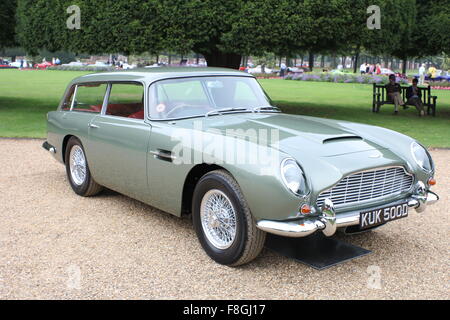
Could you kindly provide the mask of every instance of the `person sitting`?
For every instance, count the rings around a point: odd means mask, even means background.
[[[396,81],[396,77],[392,73],[389,77],[389,83],[385,86],[387,94],[390,99],[394,104],[395,106],[395,110],[394,114],[397,115],[398,113],[398,105],[403,106],[404,110],[408,108],[403,101],[402,97],[401,96],[401,86]]]
[[[408,87],[406,92],[407,102],[408,104],[413,105],[414,105],[419,112],[419,116],[424,116],[425,114],[424,107],[421,99],[422,97],[421,91],[418,87],[418,80],[416,77],[414,80],[413,78],[412,86]]]

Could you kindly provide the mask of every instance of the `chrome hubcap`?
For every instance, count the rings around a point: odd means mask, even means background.
[[[69,156],[70,162],[70,169],[72,181],[77,185],[79,186],[83,184],[86,178],[86,161],[84,153],[81,147],[77,145],[73,146],[70,152],[70,158]]]
[[[207,192],[203,197],[200,208],[200,216],[203,230],[210,243],[215,247],[222,250],[228,248],[233,244],[236,233],[236,213],[231,201],[221,190],[214,189]]]

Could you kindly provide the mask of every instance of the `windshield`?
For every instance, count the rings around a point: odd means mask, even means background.
[[[258,107],[269,107],[270,103],[268,98],[258,83],[254,78],[246,77],[233,77],[222,76],[218,77],[196,77],[165,80],[159,81],[151,85],[150,89],[150,118],[160,120],[183,118],[219,114],[226,112],[249,112]]]

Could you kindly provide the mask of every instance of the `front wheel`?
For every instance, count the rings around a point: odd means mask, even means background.
[[[263,248],[266,234],[257,228],[255,222],[242,193],[237,183],[230,174],[223,170],[217,170],[209,173],[202,177],[198,183],[194,191],[193,202],[193,223],[199,240],[204,250],[212,259],[221,264],[232,266],[238,266],[249,262],[257,257]]]
[[[70,185],[76,194],[86,197],[98,194],[103,188],[103,187],[95,182],[91,175],[83,146],[80,140],[75,137],[71,137],[67,144],[65,157],[66,171]]]

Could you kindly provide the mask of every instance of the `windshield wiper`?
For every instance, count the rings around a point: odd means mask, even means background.
[[[279,108],[274,106],[260,106],[259,107],[255,107],[252,109],[252,113],[253,112],[269,111],[281,112]]]
[[[219,115],[223,113],[229,112],[240,111],[252,111],[246,108],[221,108],[223,109],[213,110],[212,110],[206,113],[205,116],[206,117],[208,117],[215,114]]]

